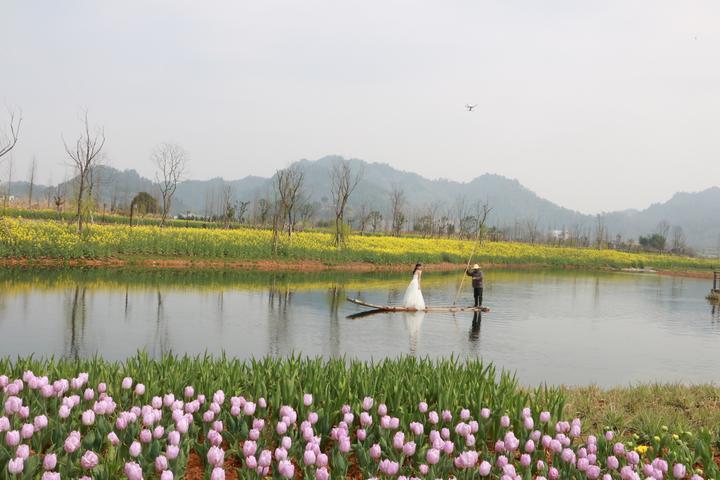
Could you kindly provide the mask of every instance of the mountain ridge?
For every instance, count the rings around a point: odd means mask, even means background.
[[[428,179],[414,172],[399,170],[386,163],[370,162],[358,159],[347,159],[354,171],[362,170],[363,174],[349,205],[352,214],[363,204],[387,215],[390,191],[395,188],[403,188],[408,209],[418,214],[434,205],[438,214],[457,217],[477,203],[486,201],[494,208],[489,221],[491,225],[516,228],[528,228],[531,223],[542,231],[559,230],[583,231],[590,237],[599,216],[586,214],[557,204],[538,195],[515,179],[492,173],[485,173],[465,182],[447,179]],[[654,232],[660,222],[682,227],[689,245],[699,249],[717,248],[720,240],[720,227],[713,224],[720,203],[720,187],[716,186],[696,192],[677,192],[667,201],[654,203],[643,209],[628,209],[600,214],[612,238],[619,234],[624,238],[634,238]],[[235,200],[252,202],[270,196],[273,178],[248,175],[239,179],[229,180],[219,177],[206,180],[186,180],[179,184],[173,202],[172,214],[183,213],[189,211],[200,215],[220,212],[222,190],[229,185]],[[132,169],[120,170],[104,166],[99,169],[101,198],[108,208],[113,205],[127,205],[134,194],[142,190],[157,194],[155,183]],[[320,215],[327,215],[330,208],[330,186],[329,171],[334,162],[345,159],[335,154],[315,160],[302,159],[290,165],[305,172],[305,194],[307,202],[315,204]],[[11,194],[18,196],[27,195],[28,182],[12,182]],[[34,197],[39,198],[45,194],[47,186],[35,185]],[[67,184],[63,185],[68,192],[71,187]]]

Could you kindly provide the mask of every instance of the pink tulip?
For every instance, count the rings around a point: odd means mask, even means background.
[[[210,465],[217,467],[221,467],[224,462],[224,450],[216,446],[212,446],[207,453],[207,460]]]
[[[137,441],[133,441],[130,447],[129,448],[129,453],[132,457],[136,457],[140,455],[142,448],[141,443]]]
[[[381,448],[379,444],[374,444],[370,447],[369,452],[369,454],[372,458],[376,460],[380,458],[382,452]]]
[[[160,475],[160,480],[174,480],[174,476],[173,472],[169,470],[164,470]]]
[[[483,460],[480,464],[479,468],[479,472],[481,476],[486,476],[490,473],[492,466],[489,462]]]
[[[432,448],[427,451],[426,456],[427,463],[430,465],[434,465],[438,463],[440,458],[440,451],[434,448]]]
[[[307,393],[303,395],[303,403],[305,407],[309,407],[313,402],[313,398],[312,394],[309,394]]]
[[[223,469],[219,467],[215,467],[212,471],[211,473],[210,480],[224,480],[225,478],[225,472]]]
[[[47,416],[43,415],[40,415],[35,417],[33,422],[34,428],[36,431],[40,431],[48,426],[48,420]],[[1,428],[0,431],[2,431]]]
[[[34,425],[30,423],[26,423],[21,427],[20,434],[23,440],[24,439],[28,439],[32,437],[35,430]]]
[[[443,410],[442,412],[442,416],[443,422],[451,422],[452,420],[452,413],[448,410]]]
[[[396,475],[399,469],[399,462],[394,462],[388,459],[380,461],[380,471],[385,474],[392,476]]]
[[[81,420],[82,420],[82,424],[86,426],[90,426],[94,424],[95,420],[95,414],[93,410],[87,410],[82,413]]]
[[[250,416],[254,415],[256,409],[256,405],[254,403],[250,402],[246,402],[244,406],[243,407],[243,412],[246,416]]]
[[[398,432],[394,435],[392,443],[394,448],[399,450],[403,448],[404,440],[404,433],[400,432]]]
[[[351,443],[349,437],[345,436],[340,439],[339,448],[339,450],[343,453],[348,453],[351,449]]]
[[[674,478],[679,479],[685,478],[686,474],[686,468],[684,464],[678,464],[680,463],[673,465],[673,474]]]
[[[15,455],[18,458],[26,459],[28,458],[30,454],[30,450],[28,445],[22,444],[17,447]]]
[[[175,445],[169,445],[166,447],[166,451],[165,453],[166,457],[170,460],[172,460],[178,457],[179,453],[179,447]]]
[[[169,432],[167,438],[168,436],[168,443],[175,446],[179,445],[180,441],[180,433],[176,431],[172,430],[174,431]]]
[[[7,466],[9,473],[14,474],[19,474],[23,472],[24,466],[24,460],[21,458],[16,458],[9,461]]]
[[[330,476],[328,470],[324,467],[320,467],[322,468],[317,469],[315,473],[315,480],[329,480]]]
[[[68,453],[72,453],[76,451],[80,448],[81,438],[79,432],[74,431],[69,434],[64,443],[64,450]]]
[[[87,470],[91,470],[99,464],[99,460],[98,455],[93,452],[88,450],[83,455],[80,460],[80,463],[83,468]]]
[[[416,422],[411,422],[409,426],[411,431],[414,435],[419,436],[423,434],[424,432],[424,427],[422,423]]]
[[[124,472],[128,479],[129,480],[143,480],[142,469],[137,463],[133,462],[127,462],[124,467]]]
[[[314,465],[316,461],[316,457],[315,453],[311,450],[306,450],[303,455],[303,463],[306,465]]]
[[[281,476],[288,478],[294,478],[294,466],[290,461],[286,460],[281,460],[278,464],[278,470]]]
[[[155,458],[154,465],[157,472],[162,472],[168,469],[169,462],[168,461],[167,457],[163,455],[160,455]]]
[[[43,469],[47,471],[52,470],[54,470],[57,464],[57,458],[56,454],[52,453],[48,454],[47,453],[43,459]]]
[[[132,386],[132,382],[133,382],[131,377],[125,377],[122,381],[121,385],[122,389],[129,390]]]

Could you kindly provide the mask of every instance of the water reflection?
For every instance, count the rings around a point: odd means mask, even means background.
[[[478,311],[474,311],[473,315],[470,332],[469,334],[469,338],[471,342],[478,342],[480,338],[480,328],[482,320],[482,312]]]
[[[412,355],[416,355],[418,351],[418,343],[422,324],[426,314],[425,312],[404,312],[402,314],[409,337],[409,353]]]
[[[0,355],[60,355],[71,359],[98,353],[109,359],[123,359],[141,349],[156,357],[167,352],[196,354],[225,352],[243,358],[294,353],[367,359],[401,355],[474,357],[479,356],[515,371],[524,382],[616,384],[640,380],[720,381],[712,366],[720,361],[720,306],[705,304],[706,281],[643,275],[548,272],[488,272],[486,294],[491,313],[456,314],[416,313],[363,315],[361,307],[346,302],[346,296],[359,297],[373,304],[398,304],[407,282],[407,275],[322,273],[309,274],[246,272],[191,272],[75,270],[7,270],[0,271],[0,338],[14,340],[0,344]],[[457,276],[426,272],[422,287],[429,305],[451,304],[458,283]]]

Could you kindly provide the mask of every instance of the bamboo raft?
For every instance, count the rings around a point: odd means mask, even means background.
[[[379,305],[373,304],[357,299],[349,298],[348,296],[347,300],[352,303],[373,309],[373,311],[377,313],[384,312],[482,312],[486,313],[491,311],[488,307],[478,307],[470,306],[466,307],[460,306],[438,306],[428,307],[423,310],[398,306]]]

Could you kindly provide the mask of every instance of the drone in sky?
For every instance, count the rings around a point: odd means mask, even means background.
[[[471,104],[466,104],[465,107],[469,112],[473,111],[473,110],[477,105],[478,104],[469,105]]]

